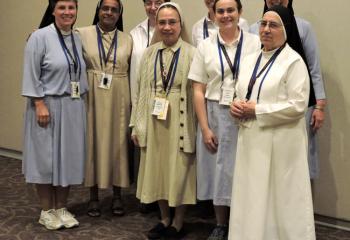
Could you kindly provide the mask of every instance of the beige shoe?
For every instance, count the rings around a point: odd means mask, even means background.
[[[62,223],[65,228],[72,228],[78,226],[79,226],[79,222],[75,219],[74,215],[69,212],[66,208],[60,208],[62,209],[57,209],[56,212],[57,216],[58,216]]]
[[[51,230],[55,230],[59,229],[63,227],[63,224],[60,219],[57,215],[55,210],[53,209],[51,209],[46,211],[42,210],[41,213],[39,221],[40,224],[44,225],[47,229]]]

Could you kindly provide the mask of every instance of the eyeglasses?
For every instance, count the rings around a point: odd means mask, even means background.
[[[174,26],[179,22],[181,21],[174,19],[170,19],[168,20],[160,20],[158,21],[158,25],[162,26],[162,27],[167,25],[167,24],[172,27]]]
[[[268,26],[271,29],[277,29],[283,26],[282,24],[276,22],[263,20],[260,20],[259,22],[259,26],[260,28],[264,28]]]
[[[101,11],[106,13],[107,12],[111,11],[113,13],[120,13],[120,8],[106,6],[102,6],[100,9]]]
[[[216,9],[216,13],[221,15],[225,13],[226,12],[227,14],[231,14],[236,11],[236,9],[231,7],[226,9],[222,8],[218,8]]]
[[[157,8],[164,2],[162,1],[158,1],[146,0],[144,3],[145,6],[148,7],[152,7],[153,3],[156,8]]]

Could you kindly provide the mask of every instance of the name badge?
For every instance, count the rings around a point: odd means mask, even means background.
[[[154,100],[154,104],[153,108],[152,115],[157,116],[157,119],[162,120],[166,120],[167,116],[168,109],[169,105],[169,101],[165,98],[159,97],[155,97]]]
[[[71,98],[75,99],[79,99],[80,97],[80,82],[71,82]]]
[[[167,114],[169,106],[169,101],[167,100],[166,99],[164,108],[160,115],[157,116],[157,119],[160,120],[166,120],[167,116]]]
[[[220,105],[224,105],[229,106],[233,100],[235,91],[234,88],[224,87],[222,87],[221,90],[220,100],[219,103]]]
[[[152,115],[159,116],[163,111],[165,107],[166,101],[166,99],[164,98],[159,97],[155,97],[154,99]]]
[[[102,89],[104,89],[109,90],[111,87],[112,80],[112,76],[113,75],[109,74],[102,73],[102,74],[99,85],[98,87]]]

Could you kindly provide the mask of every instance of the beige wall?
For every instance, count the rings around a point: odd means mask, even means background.
[[[350,146],[349,142],[350,136],[350,95],[346,93],[350,90],[349,73],[349,62],[350,50],[347,43],[350,39],[347,10],[350,9],[350,0],[320,0],[316,1],[306,0],[294,0],[294,7],[297,15],[307,19],[311,22],[318,38],[321,56],[321,60],[328,100],[327,120],[325,125],[319,134],[320,144],[321,172],[320,178],[315,182],[315,211],[320,214],[343,219],[350,220]],[[14,0],[0,2],[0,9],[4,10],[0,16],[0,82],[0,148],[4,148],[21,151],[23,111],[24,101],[20,95],[22,72],[23,51],[26,38],[33,28],[37,26],[46,7],[47,0],[33,0],[29,1]],[[146,17],[145,16],[141,0],[124,0],[125,12],[124,19],[126,32]],[[187,30],[191,30],[192,24],[204,14],[205,10],[202,0],[177,0],[183,8]],[[94,13],[96,0],[80,0],[79,15],[77,26],[90,25]],[[243,0],[244,16],[251,24],[261,16],[263,0]]]
[[[24,99],[20,96],[21,92],[22,71],[23,55],[25,43],[28,36],[39,24],[42,16],[47,6],[47,0],[33,0],[27,1],[14,0],[10,1],[0,1],[0,9],[2,9],[2,14],[0,14],[0,87],[0,148],[3,148],[17,151],[21,151],[22,145],[22,134]],[[86,25],[92,23],[92,19],[97,1],[89,0],[80,0],[81,4],[79,10],[80,15],[77,24]]]

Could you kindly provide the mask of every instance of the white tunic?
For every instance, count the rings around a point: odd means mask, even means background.
[[[140,62],[143,54],[145,50],[148,46],[147,44],[150,44],[154,33],[154,28],[152,28],[148,29],[148,19],[146,19],[131,30],[130,34],[131,34],[133,41],[133,49],[131,58],[130,69],[130,81],[131,97],[132,103],[135,103],[135,98],[136,100],[138,86],[137,85],[137,76],[139,69]]]
[[[313,89],[314,87],[315,96],[317,100],[326,98],[325,90],[323,81],[319,55],[318,46],[315,34],[310,23],[304,19],[295,16],[296,21],[299,33],[307,60],[308,61],[308,65],[312,79]],[[317,135],[311,128],[311,119],[314,107],[309,107],[306,115],[306,119],[309,141],[308,139],[309,147],[308,155],[310,178],[313,179],[319,177],[319,163],[318,152]],[[259,30],[258,23],[255,23],[250,27],[249,32],[256,34],[258,34]]]
[[[205,16],[195,23],[192,28],[192,41],[193,45],[197,47],[202,40],[204,40],[203,29],[204,20],[206,20],[208,25],[208,30],[209,36],[216,35],[217,32],[219,28],[218,27],[215,23],[206,16]],[[243,19],[245,18],[240,18],[239,21],[238,25],[242,30],[247,31],[249,30],[249,26],[247,20]]]
[[[241,31],[237,39],[231,44],[225,43],[219,33],[217,33],[204,40],[198,47],[192,63],[188,79],[208,85],[207,86],[205,97],[210,100],[219,101],[220,95],[220,88],[222,81],[222,77],[220,60],[218,48],[217,36],[219,36],[220,43],[224,45],[232,62],[236,53],[237,46],[242,33]],[[244,59],[247,55],[260,50],[260,41],[258,37],[252,34],[243,31],[243,41],[241,59]],[[232,77],[232,73],[228,64],[223,54],[222,56],[224,67],[224,81],[233,84]]]
[[[307,136],[304,115],[307,108],[309,95],[309,79],[306,67],[301,57],[287,45],[277,58],[262,84],[259,101],[256,106],[256,119],[240,123],[238,138],[230,219],[229,240],[315,240],[315,234],[312,202],[307,159]],[[259,54],[254,54],[246,58],[242,66],[242,71],[236,88],[238,98],[244,101],[253,69]],[[251,100],[257,100],[259,86],[266,71],[257,80],[253,88]],[[273,53],[263,53],[260,68],[266,63]]]

